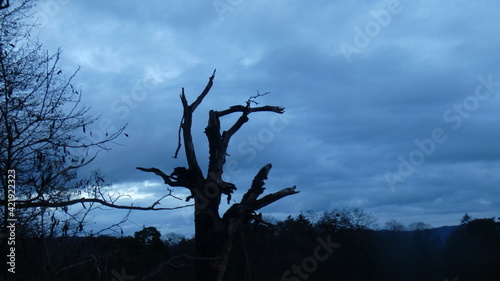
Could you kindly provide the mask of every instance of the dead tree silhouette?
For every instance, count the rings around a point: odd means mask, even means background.
[[[206,96],[212,87],[215,74],[215,69],[205,88],[193,103],[189,104],[185,95],[183,87],[180,96],[183,108],[183,115],[179,130],[179,143],[174,157],[176,157],[181,147],[181,135],[183,141],[188,167],[177,167],[172,174],[168,175],[157,168],[149,168],[137,167],[140,171],[151,172],[161,177],[168,186],[175,187],[183,187],[189,189],[191,195],[187,199],[194,199],[195,209],[195,246],[198,258],[196,265],[197,279],[205,281],[226,280],[225,275],[228,265],[228,259],[232,244],[233,238],[239,226],[252,220],[262,220],[254,212],[284,197],[297,193],[295,186],[286,188],[259,198],[264,191],[264,183],[271,168],[271,163],[262,167],[253,180],[251,186],[246,192],[239,203],[235,203],[220,217],[219,208],[223,194],[227,196],[229,201],[231,195],[237,188],[234,184],[223,181],[222,176],[230,139],[249,119],[249,114],[257,112],[271,112],[279,114],[284,113],[284,108],[277,106],[263,106],[251,107],[256,103],[252,100],[260,95],[250,98],[245,105],[237,105],[221,111],[210,110],[208,124],[205,130],[209,146],[209,160],[207,173],[204,175],[198,163],[191,131],[193,113]],[[227,130],[221,132],[220,118],[231,114],[240,114],[239,119]]]

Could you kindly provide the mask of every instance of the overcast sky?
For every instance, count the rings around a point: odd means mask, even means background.
[[[183,86],[191,103],[202,90],[216,67],[217,71],[213,89],[195,113],[193,130],[199,160],[204,166],[208,159],[206,138],[203,132],[210,109],[221,110],[244,102],[258,91],[272,93],[258,99],[259,104],[286,106],[286,112],[281,116],[271,113],[254,114],[231,142],[225,177],[239,187],[234,198],[238,202],[259,169],[268,162],[273,164],[266,186],[269,193],[295,184],[301,193],[285,198],[261,211],[265,214],[281,218],[309,210],[320,212],[346,206],[361,208],[377,217],[380,225],[393,218],[407,224],[418,221],[437,226],[457,224],[465,212],[476,218],[500,216],[500,36],[500,3],[494,0],[416,1],[296,1],[227,0],[205,1],[100,1],[50,0],[41,2],[36,14],[41,25],[36,32],[49,51],[61,47],[64,72],[68,74],[81,66],[76,82],[83,91],[85,102],[101,120],[92,129],[97,136],[126,124],[129,137],[121,136],[109,152],[100,153],[92,168],[99,168],[114,184],[113,189],[132,195],[120,203],[148,206],[168,191],[156,175],[135,170],[135,166],[158,167],[169,174],[174,167],[186,165],[184,157],[172,159],[177,143],[177,131],[181,116],[180,91]],[[157,227],[162,233],[177,232],[190,236],[193,232],[192,208],[178,211],[134,212],[124,227],[126,234],[132,234],[144,225]],[[124,213],[115,210],[95,214],[96,227],[119,220]],[[183,201],[165,200],[161,207],[183,205]],[[186,190],[176,189],[176,195],[186,198]],[[229,126],[234,120],[230,118],[223,125]]]

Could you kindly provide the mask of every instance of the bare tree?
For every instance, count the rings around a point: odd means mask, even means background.
[[[30,12],[35,6],[37,0],[23,0],[9,7],[9,1],[0,1],[0,182],[1,186],[0,199],[0,252],[2,264],[0,270],[3,274],[7,274],[5,258],[6,259],[13,241],[4,242],[6,238],[18,238],[26,235],[42,237],[63,236],[81,233],[90,211],[103,206],[131,210],[169,210],[185,207],[161,208],[156,207],[162,199],[172,195],[167,194],[148,207],[119,205],[117,201],[118,197],[105,192],[107,185],[103,176],[97,171],[82,173],[82,169],[93,161],[100,151],[110,149],[109,144],[123,134],[124,126],[115,131],[103,132],[99,138],[92,128],[97,118],[90,115],[90,109],[82,104],[82,90],[75,86],[73,81],[78,71],[68,73],[59,65],[60,51],[51,54],[30,34],[34,27],[29,18]],[[72,211],[69,207],[76,204],[81,205],[80,210]]]
[[[233,237],[240,226],[252,220],[261,220],[261,216],[256,214],[256,211],[286,196],[298,193],[293,186],[259,198],[264,191],[264,183],[271,168],[271,163],[263,166],[254,178],[251,186],[243,196],[240,202],[234,204],[220,217],[219,210],[222,196],[225,195],[230,203],[231,195],[237,188],[234,184],[222,180],[223,169],[227,154],[228,145],[231,138],[249,119],[249,114],[256,112],[269,112],[282,114],[285,108],[276,106],[259,106],[253,107],[254,100],[258,95],[249,99],[245,105],[236,105],[221,111],[209,110],[208,124],[205,130],[209,146],[209,161],[206,175],[204,175],[198,163],[191,131],[193,113],[203,100],[211,89],[215,74],[215,70],[206,86],[199,96],[189,105],[183,88],[180,96],[183,108],[183,115],[179,130],[179,145],[175,155],[177,155],[181,146],[181,134],[183,141],[188,167],[176,167],[170,176],[157,168],[149,168],[137,167],[142,171],[154,173],[162,178],[166,184],[172,187],[183,187],[188,189],[191,195],[187,200],[194,199],[195,207],[195,245],[197,253],[197,272],[198,280],[224,280],[228,264],[228,257],[231,249]],[[220,118],[232,114],[239,114],[239,118],[229,129],[221,131]]]
[[[27,11],[33,7],[31,1],[23,1],[19,7],[0,11],[0,128],[2,132],[0,139],[0,170],[2,174],[1,182],[3,191],[0,203],[3,207],[1,211],[3,216],[2,224],[5,229],[8,219],[18,215],[24,218],[18,221],[26,226],[40,219],[42,214],[50,213],[49,207],[66,206],[62,203],[70,201],[83,192],[96,194],[97,188],[102,186],[104,180],[97,174],[87,177],[77,177],[76,171],[94,160],[97,154],[93,148],[107,149],[106,144],[120,135],[123,128],[115,132],[110,132],[106,138],[94,142],[89,137],[91,124],[97,119],[89,116],[89,109],[81,104],[81,91],[74,86],[72,82],[76,74],[65,75],[59,64],[60,52],[49,55],[36,40],[30,38],[29,30],[31,26],[23,21]],[[31,227],[44,233],[44,228]],[[23,212],[28,207],[30,211]]]
[[[0,209],[2,232],[5,236],[8,219],[17,219],[17,232],[40,236],[60,234],[67,234],[69,230],[81,231],[84,219],[90,210],[104,206],[115,208],[133,210],[170,210],[184,207],[189,205],[166,208],[156,207],[163,198],[173,196],[168,193],[150,206],[126,206],[117,204],[118,196],[112,196],[106,192],[107,185],[102,175],[96,171],[84,175],[76,173],[94,160],[100,151],[110,149],[108,144],[122,134],[125,127],[93,136],[92,125],[97,119],[89,114],[90,109],[82,104],[82,91],[72,83],[78,71],[66,75],[59,63],[60,51],[50,55],[30,33],[33,27],[28,19],[30,12],[35,6],[37,0],[24,0],[7,9],[0,9],[0,132],[0,164],[1,180]],[[80,213],[68,214],[68,206],[80,204],[84,207]]]
[[[24,0],[6,10],[4,1],[0,5],[0,36],[0,182],[1,186],[0,201],[1,248],[0,252],[2,264],[0,268],[2,275],[9,273],[5,269],[7,256],[21,241],[17,239],[25,235],[41,237],[64,236],[82,232],[84,224],[90,211],[103,205],[129,209],[156,209],[153,207],[120,206],[116,204],[116,197],[105,193],[106,182],[98,171],[81,175],[81,168],[92,162],[100,150],[109,149],[108,144],[122,134],[124,127],[112,132],[106,132],[101,139],[92,138],[92,123],[98,119],[89,115],[89,108],[81,104],[82,91],[74,86],[73,82],[76,72],[67,75],[59,65],[60,51],[50,55],[30,33],[33,27],[26,18],[36,1]],[[69,205],[82,204],[81,210],[70,211]]]
[[[385,224],[385,229],[391,231],[405,231],[406,229],[406,227],[400,222],[394,219],[389,219]]]
[[[351,229],[349,230],[356,230],[369,229],[376,226],[376,218],[370,213],[366,212],[360,208],[356,207],[342,207],[344,208],[336,209],[323,213],[317,224],[318,227],[323,230],[334,231]]]
[[[407,228],[408,228],[409,231],[415,231],[428,230],[432,228],[432,226],[423,222],[412,222],[414,223],[410,223]]]
[[[60,51],[50,55],[30,33],[34,26],[27,20],[31,11],[35,6],[36,0],[24,0],[8,9],[0,10],[0,129],[2,133],[0,137],[0,166],[2,190],[0,200],[3,228],[9,215],[9,192],[14,196],[15,190],[15,209],[19,212],[15,215],[26,215],[20,222],[25,223],[39,219],[41,213],[46,213],[58,209],[64,213],[69,205],[80,204],[88,207],[92,204],[116,208],[134,210],[165,210],[176,209],[183,206],[171,208],[155,208],[161,199],[172,195],[168,194],[148,207],[117,205],[116,198],[104,192],[106,185],[103,176],[97,171],[85,176],[78,175],[77,171],[91,163],[101,150],[108,150],[110,143],[123,133],[125,126],[117,130],[93,135],[92,125],[98,118],[89,115],[90,109],[82,104],[82,91],[72,83],[78,71],[66,75],[59,63]]]

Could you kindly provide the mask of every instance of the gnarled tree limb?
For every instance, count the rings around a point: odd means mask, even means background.
[[[257,210],[260,209],[277,201],[284,197],[298,193],[300,192],[296,190],[296,186],[292,186],[294,187],[285,188],[277,192],[269,194],[260,199],[258,199],[253,202],[249,204],[253,210]]]
[[[169,185],[173,187],[177,187],[177,186],[189,188],[191,187],[187,184],[189,183],[178,181],[174,181],[174,178],[164,173],[164,172],[157,168],[151,167],[153,168],[150,168],[136,167],[136,169],[146,172],[151,172],[161,177],[164,181],[164,183]]]
[[[210,111],[209,116],[209,122],[205,132],[209,142],[211,160],[209,166],[209,171],[216,175],[220,175],[222,173],[222,169],[227,154],[227,150],[231,137],[249,120],[248,115],[253,112],[272,112],[281,114],[285,111],[285,107],[273,106],[250,107],[250,103],[245,106],[240,105],[232,106],[228,109],[221,111]],[[232,113],[241,112],[241,116],[237,120],[229,129],[221,134],[220,122],[219,117],[231,114]]]
[[[272,167],[272,164],[267,164],[262,168],[255,177],[250,188],[244,195],[241,201],[241,205],[246,207],[248,211],[255,211],[268,205],[286,196],[298,193],[295,186],[283,189],[277,192],[269,194],[260,199],[256,199],[265,191],[264,182],[267,178],[269,172]]]
[[[224,220],[229,224],[233,224],[232,229],[236,229],[236,225],[241,223],[245,218],[245,216],[249,216],[257,210],[273,203],[284,197],[298,193],[295,186],[283,189],[277,192],[269,194],[260,199],[257,198],[265,191],[264,183],[272,166],[270,163],[261,168],[255,177],[250,188],[244,195],[240,203],[232,205],[224,215]]]
[[[154,206],[144,207],[129,205],[130,206],[121,205],[117,205],[101,199],[95,198],[82,198],[78,199],[70,200],[62,202],[53,202],[43,201],[33,202],[19,201],[15,203],[17,208],[42,207],[61,207],[73,205],[79,203],[98,203],[105,206],[114,208],[118,209],[137,210],[172,210],[184,208],[193,206],[193,204],[186,205],[174,207],[160,208],[155,208]]]
[[[200,168],[197,160],[195,151],[191,132],[192,122],[192,115],[194,111],[202,101],[211,89],[216,70],[214,70],[205,88],[202,92],[192,104],[189,106],[184,92],[184,88],[182,87],[181,100],[183,107],[183,116],[180,127],[182,128],[182,131],[184,142],[186,156],[189,168],[192,172],[195,177],[199,180],[203,179],[203,175]],[[179,145],[174,157],[176,157],[180,147]]]
[[[272,167],[272,165],[271,164],[267,164],[262,168],[260,170],[254,178],[251,187],[244,195],[241,201],[241,204],[248,204],[255,201],[259,195],[263,193],[264,189],[264,182],[267,178],[268,174]]]
[[[191,110],[194,111],[208,93],[210,90],[213,84],[213,80],[216,72],[216,70],[215,68],[212,74],[209,78],[209,81],[203,91],[198,97],[190,106]]]
[[[228,109],[221,111],[217,111],[216,113],[218,117],[224,116],[232,113],[239,112],[248,112],[248,113],[265,111],[278,113],[280,114],[284,113],[285,109],[284,107],[275,106],[271,106],[251,107],[240,105],[235,105],[237,106],[232,106]]]

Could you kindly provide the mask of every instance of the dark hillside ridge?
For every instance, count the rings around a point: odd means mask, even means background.
[[[271,227],[263,225],[248,225],[237,235],[229,263],[228,280],[242,280],[250,275],[252,280],[311,280],[325,280],[416,281],[429,280],[492,281],[500,281],[500,225],[491,219],[476,220],[466,225],[441,227],[414,231],[398,231],[359,229],[338,229],[334,231],[320,230],[303,219],[290,219]],[[160,240],[150,240],[146,238],[101,236],[97,237],[77,237],[44,239],[38,238],[19,239],[17,246],[17,277],[23,280],[119,280],[116,274],[129,276],[125,280],[142,280],[146,276],[150,276],[149,280],[194,280],[194,241],[189,239],[176,240],[177,244],[170,245]]]

